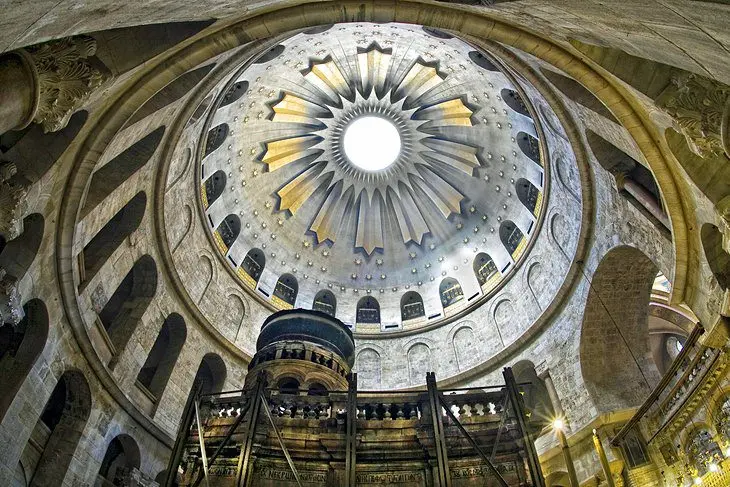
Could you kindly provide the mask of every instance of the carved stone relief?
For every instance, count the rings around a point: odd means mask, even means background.
[[[11,162],[0,162],[0,234],[7,240],[11,240],[19,236],[23,231],[23,215],[27,207],[27,188],[23,183],[16,180],[12,177],[17,173],[17,168],[15,164]]]

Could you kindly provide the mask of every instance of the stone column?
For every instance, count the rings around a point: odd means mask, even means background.
[[[641,185],[629,177],[624,174],[616,175],[616,182],[619,190],[624,190],[636,199],[648,211],[660,222],[668,229],[671,230],[669,219],[659,203],[655,197]]]
[[[102,63],[93,57],[96,51],[96,40],[87,36],[75,36],[45,43],[11,52],[0,56],[0,134],[10,130],[22,129],[32,122],[41,124],[45,132],[58,131],[66,126],[70,118],[83,104],[94,90],[110,78],[110,73]]]
[[[556,418],[563,418],[565,417],[561,402],[549,371],[545,366],[544,362],[535,367],[539,377],[544,382],[551,402],[553,407]]]

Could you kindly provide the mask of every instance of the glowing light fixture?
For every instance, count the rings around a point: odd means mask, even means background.
[[[386,168],[395,162],[400,152],[401,146],[401,138],[395,125],[383,117],[375,116],[364,116],[354,120],[345,128],[343,144],[346,157],[354,165],[366,171],[378,171]]]
[[[553,429],[562,431],[565,427],[565,425],[564,421],[560,418],[557,418],[553,420],[552,425]]]

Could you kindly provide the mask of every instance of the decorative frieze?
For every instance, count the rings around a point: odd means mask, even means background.
[[[0,234],[7,240],[11,240],[19,236],[23,231],[23,215],[27,207],[26,194],[27,196],[27,186],[12,177],[18,172],[15,164],[10,162],[0,162]]]
[[[657,106],[665,110],[673,119],[679,131],[684,135],[691,150],[701,157],[705,158],[724,155],[730,158],[730,86],[722,83],[693,74],[681,74],[673,77],[671,83],[659,96],[656,101]]]
[[[66,126],[70,118],[83,104],[94,90],[98,88],[111,77],[109,71],[97,59],[92,59],[97,49],[96,41],[88,36],[74,36],[29,47],[24,50],[29,54],[36,72],[37,86],[37,106],[33,121],[42,125],[45,132],[58,131]]]

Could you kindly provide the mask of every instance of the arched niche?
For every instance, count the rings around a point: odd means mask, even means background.
[[[363,389],[376,389],[381,386],[382,378],[382,362],[380,353],[372,348],[364,348],[357,354],[356,361],[356,369],[358,373],[358,388]]]
[[[162,125],[133,144],[93,173],[87,193],[84,205],[81,211],[81,218],[85,217],[130,177],[147,164],[155,152],[164,135],[166,128]]]
[[[104,457],[102,461],[98,476],[103,480],[101,485],[126,485],[130,480],[129,475],[132,470],[139,470],[141,463],[141,453],[136,441],[130,436],[126,434],[120,434],[111,440],[108,446]]]
[[[420,294],[415,291],[407,291],[402,297],[400,301],[401,319],[402,321],[406,321],[415,319],[425,317],[425,312],[423,300]]]
[[[290,377],[283,377],[278,381],[276,386],[280,394],[291,394],[295,395],[299,394],[299,390],[301,386],[300,382],[296,378]]]
[[[318,382],[314,382],[308,385],[307,392],[307,396],[326,396],[328,392],[325,386]]]
[[[99,314],[99,319],[108,338],[107,342],[111,350],[112,360],[109,365],[113,367],[139,324],[143,315],[156,293],[158,280],[157,269],[154,259],[147,254],[138,259],[124,278]]]
[[[495,263],[491,256],[487,253],[481,252],[476,255],[473,264],[473,270],[480,286],[483,287],[489,283],[494,283],[499,277],[499,273]]]
[[[287,305],[293,307],[295,304],[298,293],[298,283],[296,278],[292,274],[285,273],[278,279],[274,289],[273,296],[277,298]]]
[[[39,299],[32,299],[23,306],[24,318],[16,325],[7,324],[0,327],[0,369],[2,373],[0,377],[0,422],[2,421],[7,411],[46,344],[49,328],[49,316],[44,302]]]
[[[519,178],[515,183],[515,188],[516,194],[519,200],[533,215],[537,215],[540,210],[542,198],[540,190],[529,181],[523,178]]]
[[[260,249],[254,248],[249,250],[243,260],[241,267],[244,272],[253,280],[254,284],[258,283],[266,264],[266,260],[264,252]]]
[[[419,342],[412,345],[408,350],[406,355],[408,364],[409,382],[410,385],[416,385],[425,383],[427,371],[428,372],[434,371],[432,355],[430,347],[427,344]]]
[[[730,255],[722,248],[722,234],[716,226],[706,222],[701,228],[700,236],[706,260],[715,278],[722,289],[725,290],[730,289]]]
[[[365,296],[358,301],[356,307],[356,323],[361,324],[380,324],[381,320],[380,313],[380,306],[378,300],[370,296]]]
[[[458,371],[464,371],[477,364],[480,356],[476,339],[472,327],[462,325],[454,334],[452,340],[452,344],[457,364]]]
[[[154,396],[158,405],[174,368],[187,336],[187,331],[184,319],[178,313],[171,313],[164,321],[162,326],[144,364],[138,373],[136,381]]]
[[[33,213],[24,218],[23,223],[23,232],[16,238],[6,242],[3,240],[4,245],[0,245],[0,269],[5,270],[8,276],[12,276],[19,281],[23,278],[31,266],[35,259],[43,239],[45,222],[43,216],[37,213]]]
[[[335,316],[336,312],[336,299],[335,294],[328,290],[320,290],[315,296],[313,303],[312,309],[325,313],[331,316]]]
[[[248,81],[240,80],[231,85],[223,97],[218,108],[221,108],[231,104],[239,100],[247,91],[249,87]]]
[[[204,196],[203,207],[206,209],[218,199],[222,194],[226,187],[227,179],[225,172],[222,170],[218,170],[211,175],[204,183]]]
[[[660,378],[654,362],[645,358],[649,356],[649,340],[648,321],[651,290],[658,270],[654,263],[641,251],[633,247],[621,246],[612,249],[602,258],[592,277],[582,323],[579,349],[580,363],[583,380],[593,402],[599,413],[638,406],[642,403]]]
[[[128,236],[138,228],[145,214],[147,198],[145,192],[139,192],[102,227],[78,255],[78,259],[80,279],[80,291],[95,276],[118,247]]]
[[[553,405],[545,382],[538,376],[533,363],[527,360],[516,362],[512,367],[515,379],[517,383],[525,383],[525,386],[520,386],[523,396],[524,404],[530,416],[528,421],[539,429],[550,424],[556,418],[554,405]]]
[[[547,69],[542,68],[541,72],[563,95],[572,101],[616,123],[619,123],[614,116],[600,100],[581,84],[573,79]]]
[[[500,239],[505,248],[515,261],[516,260],[524,247],[526,240],[521,230],[510,220],[505,220],[500,224],[499,233]]]
[[[533,118],[529,111],[524,101],[518,92],[514,90],[506,88],[503,88],[500,93],[503,100],[507,105],[509,107],[514,111],[529,118]]]
[[[464,299],[464,294],[461,286],[458,280],[450,277],[446,277],[441,282],[439,286],[439,293],[442,305],[444,309]]]
[[[522,153],[538,165],[542,166],[540,154],[539,142],[537,138],[530,134],[521,131],[517,134],[516,139],[517,144]]]
[[[229,128],[228,124],[224,123],[212,128],[209,131],[206,139],[204,157],[206,157],[220,147],[223,143],[227,137],[229,132]]]
[[[141,120],[166,107],[187,95],[210,71],[216,65],[212,63],[182,74],[174,80],[152,96],[149,100],[136,111],[126,125],[130,126]]]
[[[216,239],[221,251],[226,254],[240,234],[241,226],[240,218],[234,214],[229,214],[218,226],[215,233]]]
[[[201,360],[200,364],[196,373],[189,395],[204,394],[214,394],[222,391],[227,377],[227,368],[220,356],[214,353],[207,353]]]
[[[42,445],[38,462],[29,484],[30,487],[46,487],[52,485],[61,485],[71,462],[90,414],[92,402],[91,394],[87,380],[81,372],[74,370],[68,370],[60,378],[47,402],[32,436],[41,439]]]
[[[478,66],[488,71],[499,72],[500,70],[491,60],[479,51],[474,50],[469,52],[468,56],[472,62],[473,62]]]

